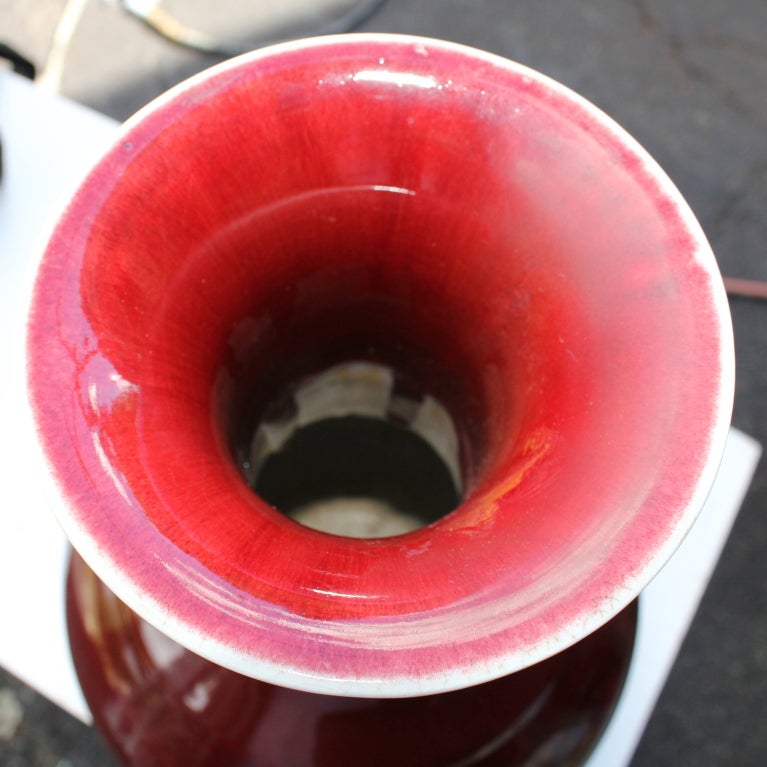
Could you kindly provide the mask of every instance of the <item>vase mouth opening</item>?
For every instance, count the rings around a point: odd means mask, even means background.
[[[442,214],[394,199],[395,193],[365,189],[312,195],[311,205],[334,204],[326,209],[330,227],[288,202],[278,217],[291,216],[290,246],[268,232],[276,223],[260,220],[258,230],[238,226],[200,247],[199,274],[181,279],[176,301],[165,303],[166,313],[156,317],[167,343],[159,374],[169,382],[187,376],[199,393],[176,396],[183,442],[232,466],[256,498],[258,516],[264,517],[261,502],[309,528],[349,538],[391,537],[428,527],[458,510],[516,434],[520,415],[530,404],[516,394],[530,387],[529,370],[515,359],[517,346],[493,350],[495,365],[485,364],[493,342],[483,331],[492,285],[470,252],[445,254],[460,277],[447,280],[431,272],[419,229],[433,237]],[[369,230],[383,230],[396,219],[406,234],[402,242],[368,245]],[[192,408],[209,408],[211,433],[198,441],[189,427],[197,421]],[[238,276],[235,291],[231,279],[222,289],[214,273],[223,259]],[[474,292],[461,295],[460,285],[472,281]],[[518,316],[510,322],[512,336],[523,324]],[[346,240],[339,249],[338,232]]]
[[[235,431],[240,440],[231,445],[233,457],[248,485],[267,503],[306,527],[346,537],[367,538],[387,537],[407,533],[441,519],[460,504],[463,484],[459,438],[455,422],[443,405],[382,363],[357,360],[339,364],[292,385],[263,411],[255,429],[242,428]]]

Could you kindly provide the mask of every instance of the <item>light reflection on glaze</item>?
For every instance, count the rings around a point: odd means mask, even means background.
[[[401,87],[415,87],[428,89],[439,87],[436,79],[432,76],[424,76],[406,72],[379,70],[366,70],[355,73],[352,77],[353,82],[370,82],[391,84]]]

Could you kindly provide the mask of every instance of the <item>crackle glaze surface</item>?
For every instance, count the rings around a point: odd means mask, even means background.
[[[690,211],[653,161],[612,122],[568,90],[518,65],[456,45],[407,37],[359,35],[277,46],[228,63],[179,87],[134,118],[79,191],[53,237],[39,274],[29,327],[29,375],[32,403],[53,480],[56,511],[70,538],[99,576],[138,613],[186,646],[236,671],[289,687],[332,694],[398,697],[452,689],[498,677],[546,658],[594,630],[629,603],[679,544],[708,491],[722,449],[732,396],[732,343],[725,301],[713,257]],[[274,511],[248,489],[232,463],[227,443],[245,400],[257,410],[302,376],[354,358],[381,362],[415,379],[452,413],[462,441],[466,496],[459,509],[425,528],[388,539],[354,540],[308,530]]]

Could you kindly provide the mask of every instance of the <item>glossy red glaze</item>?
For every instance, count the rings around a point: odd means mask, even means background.
[[[74,556],[68,581],[68,618],[72,648],[82,685],[99,727],[123,762],[132,767],[335,767],[342,765],[435,767],[460,764],[469,767],[534,767],[546,753],[547,763],[564,767],[581,764],[601,733],[617,700],[631,656],[637,616],[635,603],[599,631],[563,653],[512,676],[464,690],[423,698],[375,700],[317,695],[277,687],[230,672],[183,649],[136,616],[105,587],[79,557]]]
[[[724,295],[705,239],[673,187],[646,155],[606,117],[562,87],[513,63],[450,44],[401,37],[353,36],[280,46],[224,65],[172,92],[131,121],[77,194],[51,241],[37,283],[29,334],[31,393],[41,438],[61,495],[58,513],[73,542],[103,579],[132,607],[187,646],[237,671],[301,689],[370,696],[431,693],[493,678],[542,659],[595,629],[631,600],[668,557],[692,522],[713,477],[730,415],[732,349]],[[303,528],[267,506],[247,488],[230,457],[230,440],[246,413],[257,414],[304,376],[351,358],[381,361],[411,378],[448,408],[460,429],[467,491],[464,503],[444,519],[405,536],[370,541],[335,537]]]

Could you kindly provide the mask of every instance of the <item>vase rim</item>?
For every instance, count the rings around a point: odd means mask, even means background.
[[[729,427],[734,387],[734,353],[727,301],[713,254],[692,211],[667,175],[633,138],[594,105],[561,84],[519,63],[453,42],[399,34],[355,33],[280,43],[227,61],[192,77],[155,99],[120,127],[112,147],[81,186],[50,241],[33,298],[28,343],[28,364],[31,407],[46,458],[44,471],[50,505],[75,548],[95,572],[132,610],[182,645],[227,668],[275,684],[317,693],[363,697],[405,697],[445,692],[494,679],[548,658],[602,626],[634,600],[680,545],[704,503],[715,478]],[[50,353],[50,328],[44,327],[52,286],[63,284],[51,274],[75,241],[84,249],[90,237],[74,230],[95,219],[106,198],[105,184],[114,186],[129,163],[167,127],[185,119],[195,105],[212,101],[251,78],[270,77],[269,65],[290,59],[296,66],[332,68],[333,56],[371,59],[370,78],[400,89],[438,90],[446,84],[478,87],[478,70],[489,91],[499,82],[529,86],[536,105],[545,102],[558,119],[581,121],[622,165],[620,171],[654,192],[653,205],[684,235],[687,251],[679,260],[677,288],[690,291],[695,308],[684,319],[684,327],[705,323],[707,354],[690,373],[702,426],[693,431],[691,414],[677,417],[667,441],[689,449],[673,470],[659,471],[655,484],[636,491],[625,527],[594,543],[582,542],[561,558],[577,569],[578,556],[588,558],[592,571],[560,598],[551,595],[545,571],[539,588],[526,583],[527,604],[519,605],[504,579],[427,609],[396,612],[306,614],[264,597],[230,585],[236,574],[214,571],[196,561],[187,548],[161,534],[150,519],[132,516],[134,527],[120,528],[120,519],[98,512],[99,490],[89,495],[81,478],[74,482],[78,451],[90,449],[111,484],[114,497],[133,508],[96,438],[84,448],[84,438],[72,437],[68,456],[62,459],[59,448],[69,439],[52,413],[67,406],[66,397],[50,390],[44,357]],[[314,546],[344,546],[357,557],[385,550],[381,541],[347,542],[272,519],[281,532]],[[406,551],[413,563],[451,523],[443,521],[386,545]],[[388,58],[430,63],[408,72],[385,68]],[[496,551],[485,556],[488,568],[495,567]],[[348,595],[360,604],[371,595]]]

